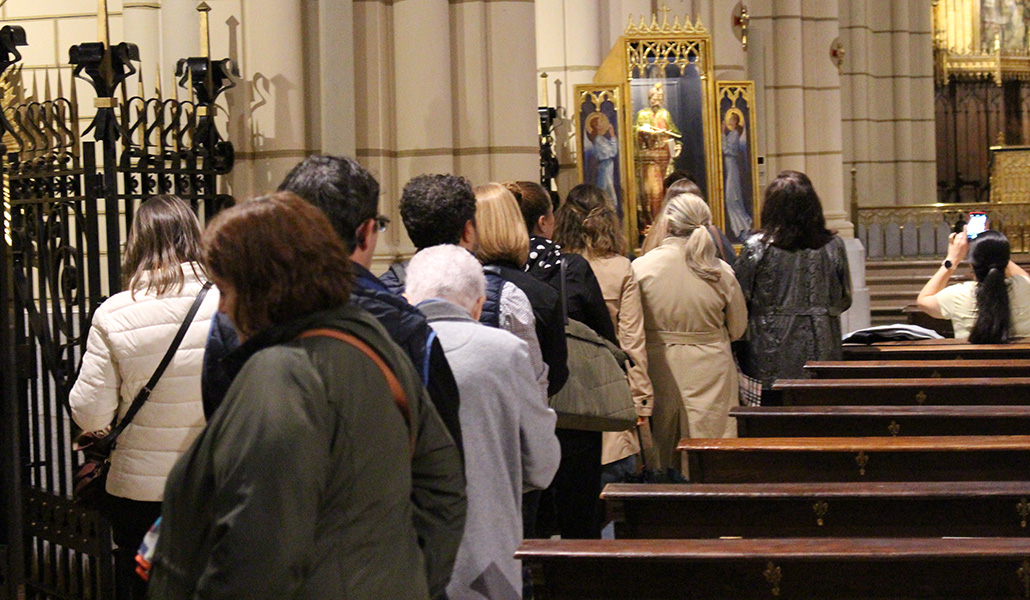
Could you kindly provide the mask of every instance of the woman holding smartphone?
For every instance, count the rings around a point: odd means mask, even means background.
[[[923,311],[932,316],[952,320],[956,339],[966,339],[975,344],[1006,343],[1010,338],[1030,336],[1030,274],[1010,260],[1010,244],[1002,232],[987,230],[978,234],[973,241],[969,239],[967,227],[963,227],[963,232],[951,233],[947,257],[919,294],[917,303]],[[948,286],[948,281],[968,253],[976,280]]]

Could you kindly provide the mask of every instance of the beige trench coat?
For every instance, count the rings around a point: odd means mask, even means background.
[[[736,436],[736,423],[727,414],[739,401],[738,377],[729,342],[741,337],[747,328],[747,310],[741,289],[730,266],[720,260],[721,276],[717,282],[704,281],[686,265],[684,245],[687,238],[667,238],[661,246],[632,263],[642,294],[647,342],[648,370],[655,392],[654,411],[651,420],[652,431],[664,465],[680,465],[686,474],[686,457],[677,456],[676,445],[681,438],[719,438]]]
[[[589,263],[598,281],[607,307],[616,330],[619,344],[635,364],[628,370],[628,378],[638,416],[646,417],[652,415],[653,399],[653,388],[647,372],[647,359],[643,316],[640,292],[630,261],[624,256],[588,257]],[[640,448],[635,427],[623,432],[607,432],[603,433],[602,464],[608,464],[640,452]]]

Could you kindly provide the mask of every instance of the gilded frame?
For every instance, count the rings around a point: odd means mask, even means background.
[[[741,244],[750,232],[760,228],[761,199],[759,193],[755,106],[755,87],[753,81],[717,81],[717,102],[719,121],[719,144],[722,167],[722,182],[723,202],[721,220],[723,229],[735,244]],[[728,131],[731,113],[738,118],[738,132],[735,137]],[[734,177],[738,178],[735,183],[729,180]]]
[[[593,184],[602,189],[612,202],[623,223],[625,235],[631,235],[631,221],[626,217],[628,182],[628,167],[625,138],[630,135],[624,126],[622,98],[624,86],[618,85],[579,84],[575,86],[575,122],[578,146],[577,167],[578,181]],[[611,156],[612,151],[618,152],[615,156]]]
[[[681,25],[678,18],[669,23],[667,13],[660,24],[654,15],[649,25],[642,18],[638,25],[632,21],[596,73],[594,84],[621,84],[623,101],[622,132],[633,132],[633,136],[624,135],[621,143],[626,167],[624,223],[630,248],[637,249],[660,204],[659,180],[673,170],[686,168],[694,174],[709,200],[716,224],[722,226],[723,217],[721,160],[714,159],[720,153],[712,38],[699,19],[694,24],[688,19]],[[640,117],[649,104],[657,83],[662,83],[663,98],[651,110],[653,117]],[[670,121],[679,127],[661,127]],[[663,143],[669,148],[667,153],[659,148]]]

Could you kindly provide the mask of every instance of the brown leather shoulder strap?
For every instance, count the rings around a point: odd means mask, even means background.
[[[728,260],[724,251],[721,237],[717,228],[713,224],[708,224],[707,229],[714,242],[718,258],[728,263],[732,266],[732,261]]]
[[[397,378],[379,354],[364,342],[355,336],[330,328],[320,328],[306,331],[299,335],[297,339],[316,337],[330,337],[344,342],[358,349],[375,363],[385,378],[395,403],[405,422],[409,432],[410,450],[414,452],[414,433],[412,427],[409,404],[402,386]]]

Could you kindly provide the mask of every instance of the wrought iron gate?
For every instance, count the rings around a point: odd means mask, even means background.
[[[59,70],[56,96],[50,97],[49,79],[42,96],[7,107],[0,118],[5,147],[0,160],[3,195],[2,277],[0,281],[0,393],[0,483],[4,512],[0,517],[0,594],[22,589],[26,598],[106,599],[115,597],[109,530],[99,514],[71,503],[71,478],[80,458],[70,449],[73,432],[67,400],[87,336],[91,314],[104,298],[120,289],[121,245],[140,201],[157,193],[174,193],[188,200],[205,220],[233,200],[218,191],[219,177],[228,173],[233,166],[233,146],[220,138],[215,119],[217,96],[232,86],[233,66],[228,60],[212,61],[207,55],[178,61],[173,97],[147,96],[141,83],[135,96],[128,97],[125,81],[137,73],[138,52],[134,45],[93,42],[71,47],[72,76],[88,81],[96,92],[96,113],[86,132],[96,141],[83,141],[79,131],[75,83],[69,79],[70,96],[62,98],[64,86]],[[10,69],[21,59],[17,48],[26,44],[25,32],[7,25],[0,30],[0,74]],[[179,86],[189,99],[178,99]]]

